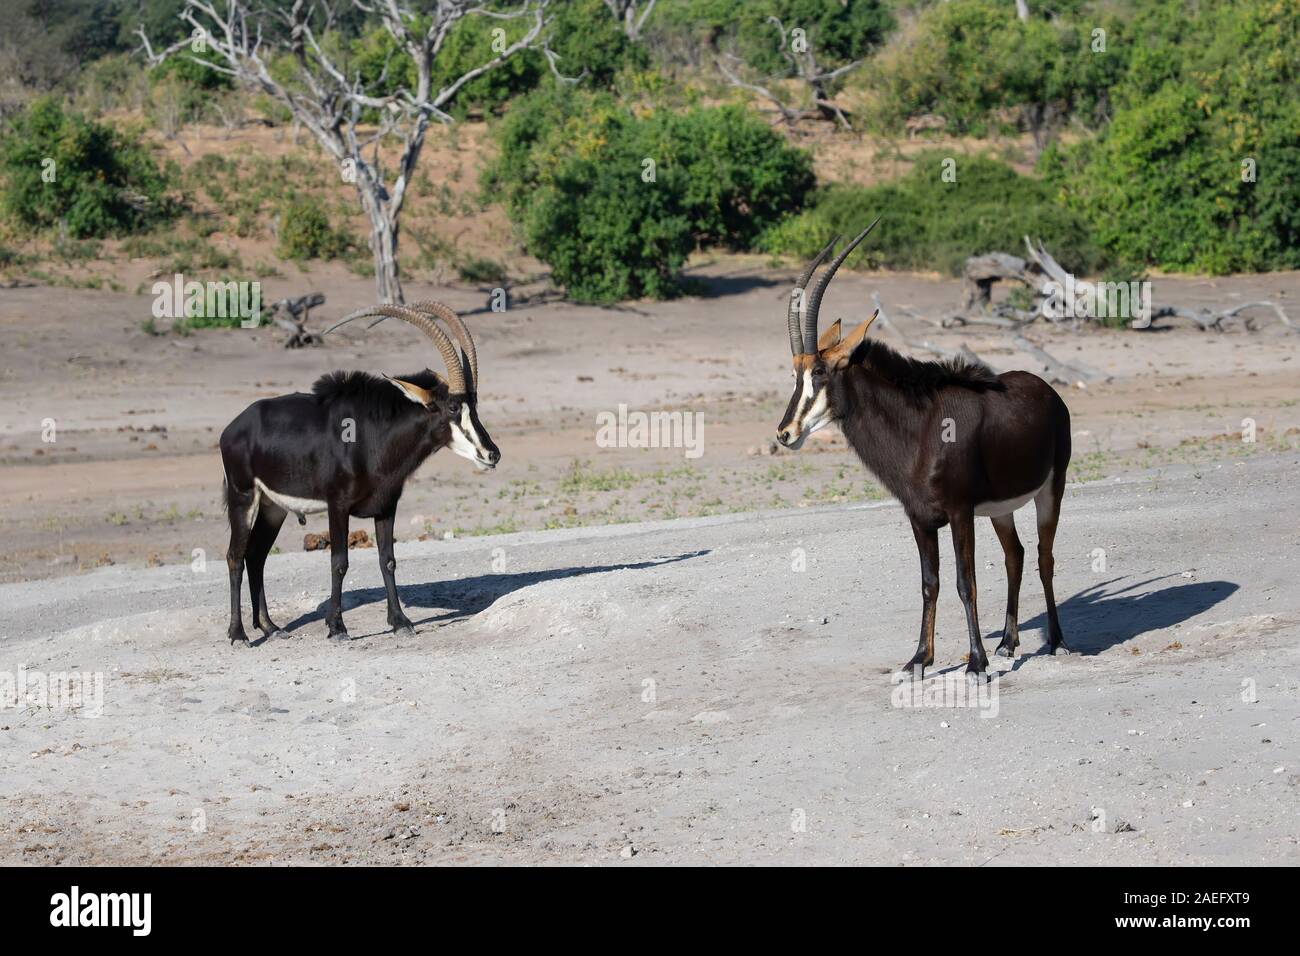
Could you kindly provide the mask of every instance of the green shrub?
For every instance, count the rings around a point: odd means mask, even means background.
[[[557,69],[566,76],[578,78],[587,86],[608,87],[621,70],[646,68],[650,60],[643,47],[629,40],[602,0],[571,0],[551,7],[546,41],[557,58]],[[493,59],[500,52],[494,48],[494,30],[503,29],[507,46],[519,40],[532,26],[531,18],[505,20],[469,14],[455,24],[433,62],[431,82],[435,92],[455,82],[463,74]],[[545,56],[540,49],[527,49],[512,55],[509,59],[465,84],[444,108],[454,116],[463,116],[470,110],[497,111],[512,97],[555,83]],[[404,86],[413,90],[417,78],[414,63],[383,27],[376,27],[350,43],[351,65],[372,88],[389,95]]]
[[[688,37],[706,63],[721,52],[734,55],[756,72],[770,78],[796,75],[787,57],[794,42],[793,30],[801,30],[820,70],[829,71],[867,57],[894,26],[894,18],[882,0],[662,0],[647,27],[666,37]],[[785,50],[782,46],[782,32],[772,20],[778,20],[787,33]],[[843,81],[843,77],[824,85],[830,93]]]
[[[277,254],[286,259],[301,261],[312,259],[332,259],[346,256],[352,247],[351,241],[342,231],[336,231],[317,202],[299,199],[291,201],[282,209]]]
[[[495,283],[503,283],[507,277],[506,268],[500,263],[491,259],[476,257],[471,257],[457,265],[458,276],[463,281],[476,284]]]
[[[966,257],[992,252],[1021,253],[1024,234],[1041,240],[1064,267],[1079,274],[1094,274],[1106,261],[1089,239],[1081,218],[1055,203],[1051,187],[1041,181],[1017,174],[1011,167],[991,158],[974,156],[956,158],[956,182],[943,182],[944,155],[936,151],[921,154],[911,172],[897,181],[870,187],[831,185],[814,194],[809,209],[778,224],[759,239],[762,250],[804,259],[812,256],[836,233],[851,237],[879,215],[883,221],[854,261],[861,265],[898,269],[935,271],[958,276]]]
[[[9,216],[26,226],[40,228],[65,223],[68,235],[74,238],[99,238],[130,233],[174,217],[179,205],[166,195],[175,177],[174,168],[160,169],[147,149],[134,138],[76,114],[67,114],[56,100],[47,97],[35,101],[15,121],[0,147],[0,174],[4,181],[3,207]],[[53,170],[53,182],[45,182],[44,170]]]
[[[872,119],[881,127],[898,130],[907,118],[928,113],[944,116],[948,132],[982,134],[1015,124],[1014,111],[1028,109],[1033,122],[1043,123],[1050,108],[1059,118],[1077,113],[1091,121],[1105,118],[1106,92],[1126,68],[1129,49],[1120,20],[1102,11],[1074,23],[1065,18],[1018,20],[1013,4],[999,0],[953,0],[924,9],[912,34],[865,73],[866,83],[877,93]],[[1093,29],[1105,30],[1106,51],[1093,52]]]
[[[521,226],[529,251],[550,265],[555,279],[575,300],[610,301],[641,296],[664,297],[676,294],[678,270],[696,244],[718,244],[742,250],[786,212],[799,209],[813,179],[808,154],[789,146],[760,120],[734,106],[681,112],[656,111],[638,116],[607,95],[553,89],[539,91],[517,102],[498,130],[500,153],[484,176],[485,195],[502,196],[514,222]]]
[[[574,77],[583,76],[583,84],[603,88],[609,87],[620,73],[630,70],[644,70],[650,66],[650,58],[644,46],[627,39],[622,27],[610,13],[603,0],[569,0],[556,8],[547,43],[558,58],[557,68],[565,76]],[[549,68],[541,51],[529,51],[528,56],[538,61],[538,72],[544,82],[550,82]]]
[[[1120,259],[1167,269],[1210,272],[1300,268],[1300,27],[1300,6],[1263,0],[1244,0],[1231,6],[1205,5],[1191,7],[1169,0],[1146,7],[1132,29],[1148,39],[1134,55],[1132,67],[1115,92],[1115,118],[1098,138],[1048,151],[1041,166],[1068,206],[1087,222],[1100,243]],[[1255,181],[1249,181],[1249,160],[1253,163]]]

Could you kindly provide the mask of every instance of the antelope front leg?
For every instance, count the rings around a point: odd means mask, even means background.
[[[414,637],[413,626],[402,610],[400,605],[395,581],[394,530],[395,514],[375,518],[375,524],[378,555],[387,596],[388,612],[388,622],[397,637]]]
[[[348,568],[348,515],[346,511],[331,507],[329,514],[329,529],[331,553],[331,595],[326,613],[326,620],[329,630],[328,638],[338,640],[351,640],[342,619],[342,584]]]
[[[979,674],[987,671],[988,661],[983,645],[978,622],[976,585],[974,559],[974,513],[970,512],[953,517],[951,521],[953,541],[957,564],[957,589],[965,609],[970,641],[970,651],[967,674]]]
[[[939,585],[939,550],[937,529],[920,525],[914,519],[912,526],[920,557],[922,582],[923,611],[920,637],[916,654],[904,667],[916,677],[923,678],[925,667],[932,665],[934,660],[934,635]]]

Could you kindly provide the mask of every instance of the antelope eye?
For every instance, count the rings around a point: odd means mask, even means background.
[[[461,411],[461,403],[455,402],[448,405],[448,415],[453,418],[459,418]]]

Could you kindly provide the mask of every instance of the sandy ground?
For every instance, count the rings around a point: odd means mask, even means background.
[[[464,312],[479,341],[483,382],[480,418],[504,453],[501,468],[484,477],[450,454],[435,455],[415,474],[399,511],[399,538],[460,536],[875,500],[884,497],[829,429],[799,455],[766,453],[789,396],[790,375],[782,309],[788,275],[753,259],[719,259],[693,269],[706,294],[666,303],[633,303],[614,310],[555,303],[488,312],[486,290],[410,285],[409,297],[440,297]],[[139,326],[151,315],[149,296],[31,287],[0,290],[0,581],[67,575],[104,565],[189,564],[196,552],[223,554],[228,532],[219,499],[221,471],[214,444],[222,428],[253,399],[309,388],[318,375],[339,367],[400,374],[437,359],[417,332],[390,320],[367,335],[350,331],[324,349],[284,351],[279,329],[198,331],[188,336],[146,334]],[[1035,328],[1029,335],[1062,359],[1086,362],[1112,379],[1066,392],[1075,430],[1073,479],[1088,480],[1147,467],[1300,447],[1299,337],[1270,324],[1254,333],[1096,331],[1080,334]],[[961,299],[958,282],[918,276],[843,274],[828,293],[824,314],[859,317],[876,291],[897,325],[951,349],[967,342],[997,368],[1042,368],[995,331],[949,332],[925,321],[948,314]],[[703,443],[697,458],[682,448],[606,448],[596,445],[598,416],[622,405],[634,411],[682,411],[701,415]],[[1300,274],[1222,279],[1158,279],[1154,298],[1195,306],[1266,298],[1282,302],[1299,321]],[[366,281],[327,269],[310,281],[328,295],[319,324],[372,300]],[[283,530],[278,548],[300,550],[304,533],[326,530],[323,515]],[[265,299],[303,291],[300,280],[268,280]],[[1255,421],[1257,442],[1242,443],[1242,421]]]
[[[945,674],[963,689],[964,628],[946,556],[932,694],[904,707],[891,673],[913,650],[919,615],[915,552],[902,514],[894,504],[845,505],[465,540],[400,543],[398,576],[418,633],[405,641],[385,633],[379,571],[367,554],[353,561],[346,607],[353,643],[327,642],[320,601],[326,562],[312,553],[272,557],[267,571],[272,608],[292,637],[236,650],[224,644],[224,568],[104,569],[78,577],[1,586],[4,668],[103,674],[102,716],[32,707],[0,713],[0,862],[176,862],[971,863],[1299,863],[1300,618],[1297,456],[1268,454],[1204,467],[1191,465],[1069,488],[1057,543],[1057,591],[1072,658],[1041,656],[1042,598],[1036,575],[1026,575],[1021,656],[966,707],[943,702]],[[986,635],[1001,615],[1005,587],[992,533],[980,522],[979,595]]]
[[[271,610],[292,638],[238,651],[224,643],[226,592],[217,433],[254,398],[302,389],[334,367],[402,373],[429,360],[420,336],[395,321],[312,350],[284,351],[273,329],[149,335],[147,296],[38,287],[0,289],[0,684],[52,673],[100,675],[103,705],[0,707],[0,862],[445,862],[1297,863],[1300,589],[1296,589],[1300,339],[1271,325],[1253,333],[1031,331],[1049,351],[1104,371],[1109,379],[1063,391],[1073,414],[1075,457],[1056,553],[1065,636],[1084,653],[1064,660],[1036,655],[1042,595],[1030,561],[1022,601],[1026,656],[973,701],[955,698],[966,641],[946,548],[936,683],[910,707],[890,675],[912,653],[920,614],[915,549],[904,519],[828,430],[797,455],[768,448],[790,388],[782,310],[788,274],[751,259],[703,259],[693,268],[702,296],[604,309],[555,303],[487,312],[485,289],[408,286],[410,297],[441,297],[465,313],[480,342],[483,421],[505,456],[489,476],[444,453],[417,471],[399,510],[398,580],[417,635],[404,641],[387,634],[374,551],[353,551],[346,606],[352,645],[325,641],[326,556],[301,553],[302,534],[324,531],[323,518],[285,527],[267,570]],[[824,315],[857,318],[876,291],[899,326],[950,348],[967,343],[999,369],[1040,367],[994,331],[945,332],[931,322],[957,305],[958,283],[924,276],[844,274],[828,294]],[[700,413],[701,450],[598,447],[597,416],[619,407]],[[1299,316],[1300,275],[1156,280],[1155,299],[1194,306],[1271,298]],[[980,598],[986,635],[1001,618],[1005,584],[993,535],[980,527]],[[319,323],[370,300],[368,282],[328,268],[310,279],[330,297]],[[266,299],[302,291],[302,279],[271,280]]]

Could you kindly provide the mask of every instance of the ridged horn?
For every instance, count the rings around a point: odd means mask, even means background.
[[[362,308],[346,316],[323,333],[328,334],[343,325],[356,319],[371,316],[399,318],[421,330],[437,347],[447,366],[449,391],[453,395],[467,395],[463,365],[455,346],[447,335],[428,314],[414,311],[401,306],[379,305]]]
[[[471,375],[469,386],[473,392],[478,393],[479,376],[476,347],[468,328],[455,311],[443,303],[437,301],[427,300],[410,304],[407,308],[441,318],[454,334],[467,358]]]
[[[801,350],[800,325],[800,306],[804,298],[801,294],[814,272],[832,250],[841,237],[836,234],[807,266],[800,275],[791,291],[788,312],[788,331],[792,355],[797,355]]]
[[[815,355],[818,335],[818,316],[822,298],[827,287],[837,270],[847,257],[880,221],[880,216],[874,221],[847,245],[824,271],[818,277],[807,297],[803,325],[803,352]]]

